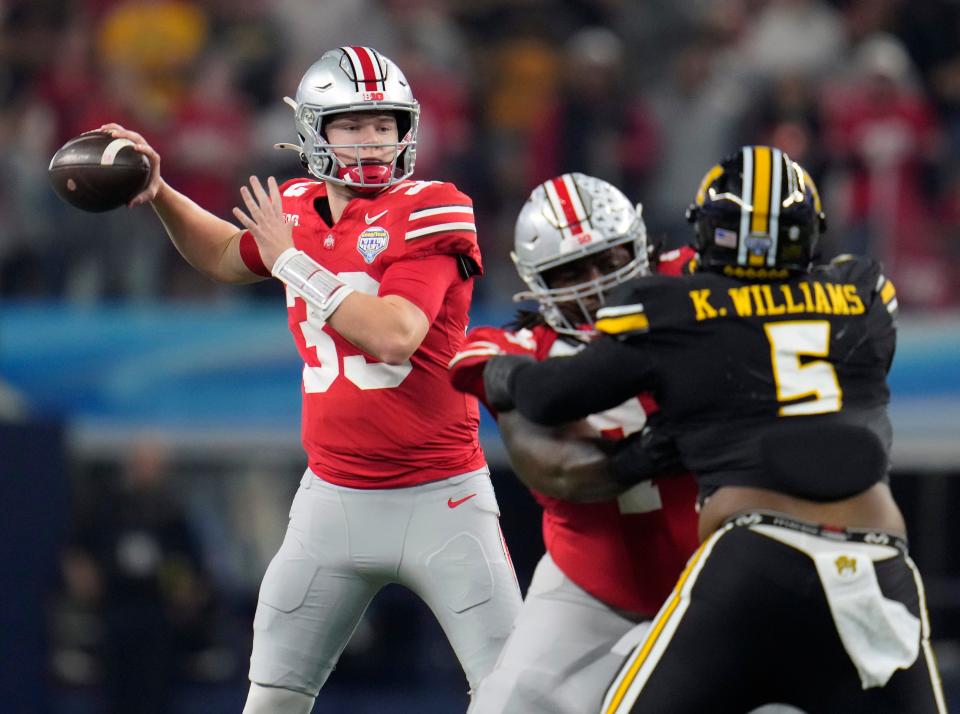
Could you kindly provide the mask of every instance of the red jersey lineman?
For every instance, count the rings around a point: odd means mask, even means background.
[[[367,47],[342,47],[324,54],[304,75],[292,104],[300,143],[292,145],[315,180],[293,180],[279,187],[271,176],[265,188],[255,176],[240,192],[247,210],[233,209],[245,232],[202,209],[160,179],[158,155],[140,135],[113,124],[102,128],[128,140],[152,162],[151,183],[130,205],[151,201],[177,248],[192,265],[218,281],[243,283],[274,276],[285,284],[290,328],[303,361],[303,441],[309,464],[293,503],[286,537],[264,576],[255,617],[249,693],[243,714],[307,714],[372,598],[384,585],[397,581],[418,594],[437,616],[473,688],[491,671],[520,606],[519,590],[499,528],[499,511],[477,436],[477,401],[450,388],[445,366],[462,345],[474,278],[482,271],[470,199],[450,184],[413,180],[419,107],[402,73],[393,62]]]
[[[469,714],[526,714],[599,711],[604,692],[634,640],[619,642],[623,637],[640,637],[634,625],[653,617],[670,592],[697,542],[695,504],[696,486],[691,474],[641,482],[614,500],[592,503],[573,503],[533,492],[544,509],[542,527],[547,552],[538,566],[514,630],[493,673],[483,681]],[[595,315],[606,290],[635,275],[647,272],[647,250],[643,219],[621,192],[606,182],[580,174],[566,174],[541,184],[532,192],[517,221],[514,260],[530,291],[517,297],[537,299],[541,310],[520,320],[515,329],[480,327],[468,333],[467,343],[450,364],[453,385],[485,400],[482,371],[489,357],[503,354],[528,355],[537,360],[574,354],[586,345]],[[640,431],[656,404],[643,395],[586,419],[596,432],[614,440]],[[694,255],[684,249],[660,260],[660,272],[678,272]]]

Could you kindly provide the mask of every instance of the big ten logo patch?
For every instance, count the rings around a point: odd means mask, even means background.
[[[371,264],[377,256],[385,250],[389,242],[389,233],[384,229],[378,226],[373,226],[362,231],[358,238],[357,247],[358,251],[363,257],[367,264]]]

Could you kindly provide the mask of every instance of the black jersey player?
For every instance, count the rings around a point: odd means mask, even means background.
[[[566,422],[621,402],[624,395],[651,390],[661,407],[657,428],[673,437],[684,465],[697,474],[701,497],[700,532],[702,543],[644,639],[629,655],[607,693],[603,712],[741,713],[764,701],[788,702],[809,712],[946,713],[932,648],[921,580],[907,552],[904,522],[887,484],[891,438],[886,377],[895,350],[896,291],[875,260],[849,256],[817,268],[810,267],[824,220],[818,192],[807,171],[776,148],[749,145],[707,171],[688,214],[695,224],[700,271],[683,278],[646,277],[632,282],[598,313],[597,328],[606,335],[575,356],[532,364],[498,357],[486,367],[487,397],[544,425]]]

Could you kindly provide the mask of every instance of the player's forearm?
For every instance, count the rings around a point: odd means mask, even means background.
[[[262,279],[247,268],[242,261],[238,247],[241,229],[207,211],[183,194],[164,182],[152,205],[176,248],[191,266],[216,281],[230,283],[246,283]]]
[[[574,502],[595,502],[614,498],[625,490],[626,486],[618,482],[611,476],[608,457],[601,441],[579,436],[565,428],[545,427],[532,423],[515,411],[501,415],[497,421],[515,473],[529,488],[546,495]]]
[[[429,323],[425,315],[409,302],[396,296],[380,297],[354,292],[346,298],[329,319],[330,326],[349,342],[370,355],[388,364],[400,364],[407,360],[420,346],[429,328]]]
[[[634,365],[639,358],[613,340],[598,339],[574,356],[553,358],[539,362],[507,362],[508,357],[493,357],[485,370],[486,391],[493,405],[500,403],[501,412],[514,407],[533,422],[548,425],[556,425],[574,421],[616,406],[623,402],[625,394],[635,394],[647,387],[626,365]],[[487,379],[488,373],[497,379]]]

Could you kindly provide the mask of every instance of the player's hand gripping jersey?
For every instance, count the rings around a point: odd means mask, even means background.
[[[559,361],[535,372],[517,369],[515,397],[519,410],[539,423],[562,423],[610,403],[627,390],[652,389],[674,434],[685,465],[697,474],[705,495],[724,485],[771,487],[814,500],[831,500],[851,495],[870,485],[885,468],[892,433],[885,407],[890,395],[885,381],[895,347],[896,292],[872,259],[845,256],[827,266],[789,280],[750,284],[709,271],[674,280],[655,276],[635,281],[610,299],[620,304],[600,310],[596,327],[610,336],[594,341],[594,349],[571,361]],[[559,379],[567,385],[561,396],[547,387]],[[828,474],[816,465],[831,462]]]
[[[357,291],[381,296],[398,295],[418,306],[432,323],[423,343],[405,364],[390,365],[377,361],[341,337],[316,316],[313,308],[287,291],[289,325],[304,363],[302,437],[311,470],[329,482],[355,488],[387,488],[415,485],[481,468],[484,458],[477,439],[478,407],[474,399],[450,389],[446,366],[463,342],[473,284],[469,277],[482,271],[471,200],[449,183],[405,181],[369,199],[357,198],[349,202],[340,220],[331,228],[321,216],[314,202],[327,195],[324,183],[297,178],[282,185],[283,212],[293,225],[294,244]]]
[[[607,605],[636,613],[653,614],[668,596],[688,557],[697,546],[695,501],[696,487],[692,475],[682,475],[642,482],[621,495],[618,500],[599,503],[574,503],[532,492],[544,510],[542,527],[545,546],[559,568],[574,582]],[[530,355],[539,361],[549,357],[573,355],[585,346],[565,341],[548,324],[512,332],[501,328],[483,327],[469,331],[465,345],[450,364],[453,384],[485,401],[482,373],[487,359],[498,354]],[[586,418],[602,437],[620,439],[641,430],[657,407],[649,396],[641,395],[612,408]],[[686,252],[660,264],[662,272],[676,274],[690,256]]]

